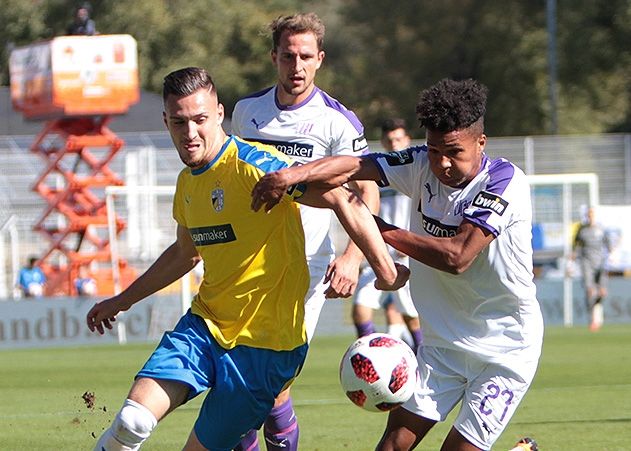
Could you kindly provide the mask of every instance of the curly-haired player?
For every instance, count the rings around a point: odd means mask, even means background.
[[[484,129],[487,89],[475,80],[458,81],[445,79],[421,93],[417,111],[421,126],[425,127],[427,144],[397,152],[359,157],[332,157],[263,176],[253,191],[254,208],[264,205],[269,209],[286,186],[305,181],[337,186],[351,180],[373,180],[382,185],[389,185],[413,198],[409,232],[378,220],[385,241],[410,257],[410,286],[417,310],[424,320],[424,342],[417,354],[420,375],[415,393],[403,407],[390,412],[385,431],[377,447],[380,451],[413,449],[438,421],[443,421],[458,404],[460,409],[441,449],[453,451],[489,450],[505,428],[533,380],[542,347],[543,321],[533,281],[532,263],[530,190],[524,172],[503,158],[492,160],[483,153],[487,140]]]

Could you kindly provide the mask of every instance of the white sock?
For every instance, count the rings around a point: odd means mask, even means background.
[[[388,326],[387,333],[393,336],[402,340],[412,348],[414,347],[414,343],[413,338],[408,329],[406,325],[402,323],[395,323],[397,324],[392,324]]]
[[[602,325],[604,321],[604,315],[602,303],[597,303],[593,306],[592,311],[592,322],[598,326],[602,326]]]

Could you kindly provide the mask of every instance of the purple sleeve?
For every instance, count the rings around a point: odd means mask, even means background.
[[[510,162],[504,159],[498,159],[491,162],[488,170],[489,180],[485,187],[478,192],[473,199],[471,206],[465,213],[465,219],[491,232],[496,236],[499,235],[498,229],[488,222],[492,215],[497,215],[502,216],[508,206],[508,202],[502,197],[508,186],[513,179],[515,172],[515,168]]]

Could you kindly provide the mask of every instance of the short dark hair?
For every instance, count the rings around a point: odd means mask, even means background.
[[[164,77],[163,88],[163,101],[165,101],[169,95],[174,95],[178,97],[184,97],[192,94],[200,89],[204,89],[212,91],[216,88],[210,75],[205,69],[196,67],[187,67],[172,72]]]
[[[322,50],[325,32],[325,26],[316,13],[300,13],[288,16],[280,16],[269,24],[269,29],[272,33],[273,49],[276,49],[279,45],[281,36],[284,31],[288,31],[292,34],[311,32],[315,35],[317,43],[318,50]]]
[[[421,92],[416,110],[421,127],[442,132],[466,129],[474,124],[480,128],[480,134],[484,129],[484,116],[486,109],[486,105],[488,89],[482,84],[472,79],[461,80],[443,79],[429,88]]]
[[[382,136],[385,136],[386,134],[395,130],[402,129],[407,132],[407,124],[404,118],[390,118],[383,121],[381,128]]]

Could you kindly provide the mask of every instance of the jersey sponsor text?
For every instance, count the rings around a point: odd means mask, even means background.
[[[454,237],[457,233],[458,227],[442,224],[442,223],[423,214],[422,217],[422,221],[423,229],[428,233],[433,236],[438,237]]]
[[[487,209],[493,211],[501,216],[504,212],[508,205],[508,203],[503,199],[495,194],[484,191],[479,192],[473,200],[473,205],[477,207]]]
[[[237,240],[231,224],[224,224],[222,225],[193,228],[189,229],[193,241],[196,246],[202,246],[229,242]]]
[[[253,138],[252,140],[260,142],[264,144],[272,145],[279,151],[290,157],[294,157],[311,158],[313,155],[313,145],[304,143],[293,142],[289,142],[270,140],[264,140]]]

